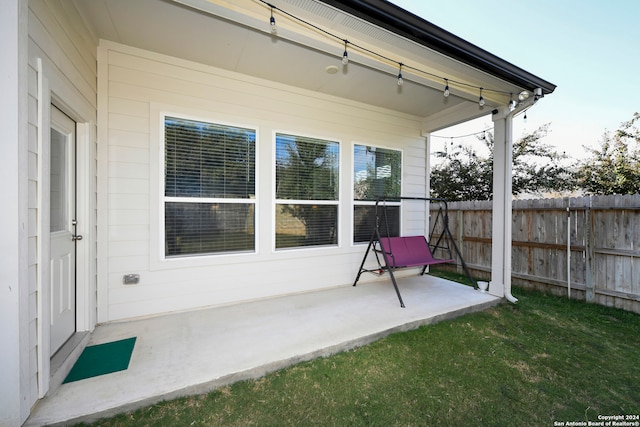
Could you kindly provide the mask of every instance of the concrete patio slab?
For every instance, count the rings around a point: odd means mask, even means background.
[[[400,278],[399,285],[406,307],[401,309],[390,281],[382,281],[269,299],[236,305],[212,308],[98,326],[90,337],[89,346],[135,336],[137,341],[127,370],[62,385],[40,401],[25,425],[30,426],[53,425],[67,425],[82,421],[88,422],[151,404],[185,395],[203,393],[240,380],[259,377],[267,373],[299,362],[365,345],[391,333],[407,330],[496,305],[502,300],[460,284],[426,275]]]

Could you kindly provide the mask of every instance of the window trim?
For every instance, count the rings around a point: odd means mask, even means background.
[[[401,157],[400,162],[401,166],[400,185],[400,196],[404,195],[405,175],[405,157],[403,149],[386,145],[382,145],[371,143],[365,143],[357,141],[353,141],[351,145],[351,162],[350,173],[351,177],[350,184],[350,220],[349,227],[350,231],[349,235],[350,245],[356,247],[369,244],[369,241],[356,242],[354,238],[355,228],[355,215],[354,211],[356,206],[374,206],[376,201],[358,200],[355,199],[355,191],[354,187],[355,177],[355,161],[356,163],[355,150],[356,146],[374,147],[399,152]],[[402,200],[395,202],[387,202],[387,206],[399,206],[399,229],[401,235],[403,228],[403,205]]]
[[[260,207],[258,190],[259,162],[259,145],[260,131],[258,126],[232,120],[221,114],[212,114],[204,111],[152,102],[150,106],[150,162],[149,166],[150,180],[150,197],[149,201],[150,217],[150,270],[159,270],[180,267],[195,267],[209,265],[228,264],[231,258],[238,257],[257,256],[259,252],[259,238],[260,234],[259,223]],[[164,174],[165,162],[165,117],[172,117],[221,125],[249,129],[255,131],[255,198],[245,199],[211,198],[198,198],[198,203],[245,203],[254,205],[254,250],[248,251],[210,253],[168,257],[165,252],[166,233],[165,228],[165,201],[166,203]],[[182,201],[193,202],[193,198],[185,197],[170,197],[171,201],[178,202]]]
[[[272,201],[270,205],[272,214],[271,235],[271,249],[273,253],[279,253],[286,252],[290,253],[299,251],[306,252],[314,250],[334,250],[342,247],[342,232],[343,228],[342,214],[344,163],[344,157],[345,153],[343,140],[336,137],[320,136],[316,134],[274,128],[272,131],[272,154],[271,159],[272,181]],[[276,139],[278,134],[297,136],[331,142],[338,143],[338,189],[337,200],[314,200],[280,199],[276,198],[276,174],[277,144]],[[337,220],[336,229],[337,243],[328,245],[300,246],[281,248],[276,248],[276,207],[280,204],[308,204],[337,206]]]

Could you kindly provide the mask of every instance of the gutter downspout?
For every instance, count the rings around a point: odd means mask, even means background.
[[[431,133],[424,134],[425,142],[425,193],[424,197],[427,198],[431,197],[430,194],[430,184],[431,162],[431,155],[430,151],[431,147]],[[430,201],[426,202],[424,217],[424,235],[429,237],[429,231],[431,226],[430,221],[431,214],[430,213]]]
[[[503,162],[505,176],[510,178],[504,180],[503,195],[504,199],[502,215],[504,222],[502,229],[504,233],[504,241],[507,242],[502,249],[502,279],[504,298],[510,302],[515,304],[519,300],[511,294],[512,282],[512,216],[513,205],[512,186],[513,150],[513,119],[515,115],[529,108],[535,104],[540,97],[542,92],[540,89],[540,93],[521,102],[511,112],[507,106],[502,111],[502,116],[501,120],[504,120],[504,136],[505,150]],[[498,114],[499,110],[494,110],[494,114]]]
[[[503,273],[505,299],[512,303],[517,303],[518,299],[513,296],[511,292],[512,254],[512,246],[510,243],[508,250],[505,247],[504,260],[504,275]],[[505,118],[505,138],[508,149],[506,155],[505,163],[508,164],[508,175],[512,177],[513,151],[513,127],[512,122],[515,111],[511,111]],[[505,181],[505,198],[509,197],[509,203],[505,203],[505,218],[509,218],[509,221],[505,221],[505,235],[512,239],[512,179]]]
[[[517,105],[517,108],[505,114],[505,142],[508,148],[505,158],[505,165],[509,176],[512,176],[513,154],[513,127],[512,120],[515,115],[529,108],[535,104],[541,96],[541,92],[535,96],[531,97]],[[504,298],[513,304],[517,303],[518,299],[513,296],[511,292],[512,254],[511,240],[507,251],[506,247],[503,254],[504,263],[503,274]],[[512,239],[512,179],[505,181],[505,199],[509,198],[504,205],[504,219],[509,218],[509,221],[505,221],[504,229],[505,235]]]

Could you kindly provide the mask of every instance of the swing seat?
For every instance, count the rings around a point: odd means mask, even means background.
[[[430,248],[424,236],[407,236],[405,237],[384,237],[379,240],[380,250],[385,253],[387,262],[387,268],[396,268],[425,266],[453,262],[453,259],[438,259],[434,258]]]

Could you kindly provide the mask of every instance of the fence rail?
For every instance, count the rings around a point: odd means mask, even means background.
[[[599,196],[575,198],[524,200],[513,201],[512,234],[512,280],[514,284],[543,290],[609,306],[613,306],[640,313],[640,195],[627,196]],[[468,266],[480,276],[488,278],[491,266],[492,201],[480,202],[449,202],[449,227]],[[438,206],[432,205],[432,210],[438,210]]]

